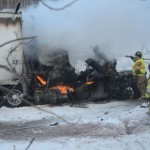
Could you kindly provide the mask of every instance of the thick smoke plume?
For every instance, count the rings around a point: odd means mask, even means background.
[[[69,58],[72,65],[75,66],[79,60],[83,62],[86,58],[93,57],[93,48],[97,45],[99,46],[102,52],[106,55],[108,59],[113,59],[119,57],[123,57],[127,54],[132,56],[136,50],[149,51],[150,32],[149,28],[150,24],[149,16],[150,18],[150,1],[124,0],[80,0],[69,7],[61,11],[54,11],[50,10],[40,3],[38,6],[32,6],[29,8],[23,10],[23,25],[24,23],[23,31],[24,35],[38,35],[38,42],[42,45],[47,46],[49,50],[55,48],[67,49],[69,53]],[[45,1],[50,5],[55,8],[61,7],[71,1],[64,0],[60,1]]]

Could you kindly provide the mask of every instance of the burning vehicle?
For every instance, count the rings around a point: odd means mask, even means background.
[[[73,68],[69,62],[68,53],[67,51],[60,49],[56,49],[52,51],[49,55],[47,55],[49,62],[45,65],[41,64],[39,60],[38,64],[34,65],[36,69],[32,72],[37,73],[33,75],[34,83],[34,98],[35,104],[60,104],[65,102],[72,103],[76,103],[86,101],[86,102],[91,101],[95,101],[115,99],[121,100],[137,98],[139,95],[139,91],[137,90],[135,78],[132,75],[131,71],[127,71],[117,72],[116,68],[117,60],[109,61],[106,57],[100,50],[97,45],[93,50],[95,54],[95,58],[90,58],[84,61],[87,65],[86,70],[82,71],[78,74],[75,73],[75,68]]]
[[[136,81],[133,77],[130,71],[116,72],[116,66],[117,62],[116,60],[110,61],[105,56],[100,50],[98,46],[93,49],[94,55],[95,53],[95,58],[90,58],[84,61],[87,65],[86,70],[80,72],[79,74],[75,73],[75,68],[73,68],[69,61],[68,52],[63,49],[56,49],[45,51],[43,51],[39,44],[35,40],[27,44],[24,42],[24,38],[22,38],[22,18],[21,13],[14,14],[16,13],[0,12],[0,31],[1,35],[0,40],[0,68],[1,72],[0,77],[0,103],[1,105],[5,103],[9,106],[14,107],[22,106],[26,99],[34,104],[60,104],[65,102],[74,103],[84,101],[97,101],[107,99],[107,100],[114,99],[130,99],[138,97],[139,93],[136,86]],[[25,44],[25,47],[22,45]]]

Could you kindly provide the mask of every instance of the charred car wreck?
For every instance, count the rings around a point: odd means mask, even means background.
[[[139,95],[139,91],[137,90],[135,78],[132,76],[131,71],[127,71],[117,72],[116,68],[117,60],[109,61],[105,56],[100,50],[97,45],[93,50],[95,54],[95,58],[90,58],[84,61],[87,65],[86,70],[82,71],[78,74],[75,73],[75,68],[73,68],[69,62],[68,54],[67,51],[60,49],[51,50],[51,54],[47,55],[49,61],[46,65],[41,63],[40,61],[36,62],[31,59],[29,64],[30,64],[28,68],[32,68],[30,73],[32,80],[32,84],[34,90],[33,95],[35,104],[60,104],[66,102],[71,103],[82,102],[106,100],[114,99],[123,100],[137,98]]]

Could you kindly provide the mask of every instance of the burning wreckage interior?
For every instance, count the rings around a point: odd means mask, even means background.
[[[48,49],[45,52],[36,42],[27,46],[24,51],[25,64],[27,72],[27,77],[23,77],[23,81],[26,81],[18,85],[14,85],[13,87],[8,87],[8,90],[4,89],[7,93],[1,96],[1,100],[0,105],[5,104],[10,107],[17,107],[27,105],[41,105],[45,104],[58,105],[65,103],[78,104],[84,102],[101,102],[113,100],[122,100],[138,98],[140,96],[136,86],[136,79],[132,76],[131,71],[127,71],[127,70],[119,72],[116,70],[117,60],[108,60],[104,53],[100,49],[97,45],[93,49],[94,57],[85,60],[86,68],[85,70],[78,73],[75,72],[75,68],[70,64],[69,60],[68,51],[63,49],[54,49],[52,50]]]
[[[136,80],[132,77],[131,71],[127,71],[117,72],[116,68],[117,60],[109,61],[105,55],[101,51],[98,46],[95,46],[93,50],[95,57],[85,60],[86,65],[86,69],[78,74],[75,72],[75,68],[73,68],[69,61],[68,52],[62,49],[56,49],[52,51],[47,55],[46,55],[48,59],[46,64],[42,63],[39,56],[37,52],[35,54],[33,47],[30,47],[30,58],[29,54],[26,61],[27,63],[28,73],[31,79],[31,82],[28,89],[30,94],[34,99],[34,104],[50,104],[75,103],[94,101],[95,102],[105,100],[105,101],[113,99],[124,100],[129,99],[133,99],[139,97],[139,93],[136,86]],[[31,48],[33,53],[31,53]]]

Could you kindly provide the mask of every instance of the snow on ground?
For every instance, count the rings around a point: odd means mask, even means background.
[[[68,149],[75,150],[149,150],[150,144],[149,139],[150,141],[150,134],[148,133],[144,133],[146,134],[138,135],[131,135],[122,137],[112,138],[114,137],[108,138],[89,138],[91,137],[83,138],[68,138],[68,137],[53,139],[45,141],[38,142],[34,142],[29,149],[30,150],[51,150],[49,149],[58,150],[70,150]],[[14,146],[16,150],[25,150],[25,149],[28,145],[29,142],[22,141],[24,142],[7,142],[7,144],[1,144],[1,148],[0,149],[2,150],[6,149],[7,150],[12,150]]]
[[[84,107],[80,107],[80,105],[73,105],[72,107],[67,105],[51,107],[45,105],[43,106],[38,106],[38,109],[34,107],[10,108],[2,107],[0,110],[1,117],[0,118],[0,124],[6,122],[27,122],[36,120],[49,119],[51,124],[57,122],[61,125],[67,125],[67,123],[57,116],[50,114],[55,113],[70,123],[84,124],[87,123],[99,124],[103,125],[102,130],[107,133],[107,129],[106,126],[112,126],[112,131],[114,126],[116,126],[116,130],[124,131],[122,135],[114,136],[105,136],[100,137],[87,135],[87,136],[72,137],[68,136],[59,138],[52,138],[44,140],[35,140],[30,147],[29,150],[40,150],[59,149],[66,150],[70,149],[91,150],[95,149],[110,150],[149,150],[150,144],[149,139],[150,141],[150,116],[145,113],[148,111],[147,103],[143,101],[135,100],[129,100],[127,101],[114,101],[107,103],[89,103]],[[28,142],[27,140],[21,141],[10,141],[12,140],[7,141],[0,139],[0,150],[10,149],[21,150],[25,150],[29,144],[31,139]],[[130,129],[134,128],[136,124],[139,127],[131,134],[124,134],[125,128],[126,126]]]
[[[13,108],[2,107],[0,110],[1,115],[0,120],[2,122],[6,122],[25,121],[29,121],[45,119],[56,119],[54,120],[62,123],[60,124],[64,124],[65,122],[59,118],[50,113],[52,112],[64,118],[67,121],[71,123],[75,123],[77,120],[79,124],[80,123],[96,122],[101,120],[102,119],[103,119],[103,123],[109,123],[107,122],[113,123],[115,124],[120,122],[120,120],[123,120],[127,118],[142,118],[147,116],[146,113],[148,109],[141,108],[141,105],[137,104],[138,101],[130,100],[132,101],[116,101],[108,103],[100,104],[102,103],[94,103],[88,104],[83,108],[77,105],[73,107],[67,106],[68,105],[54,107],[50,107],[45,105],[44,106],[32,107],[23,107],[17,108],[11,109]]]

